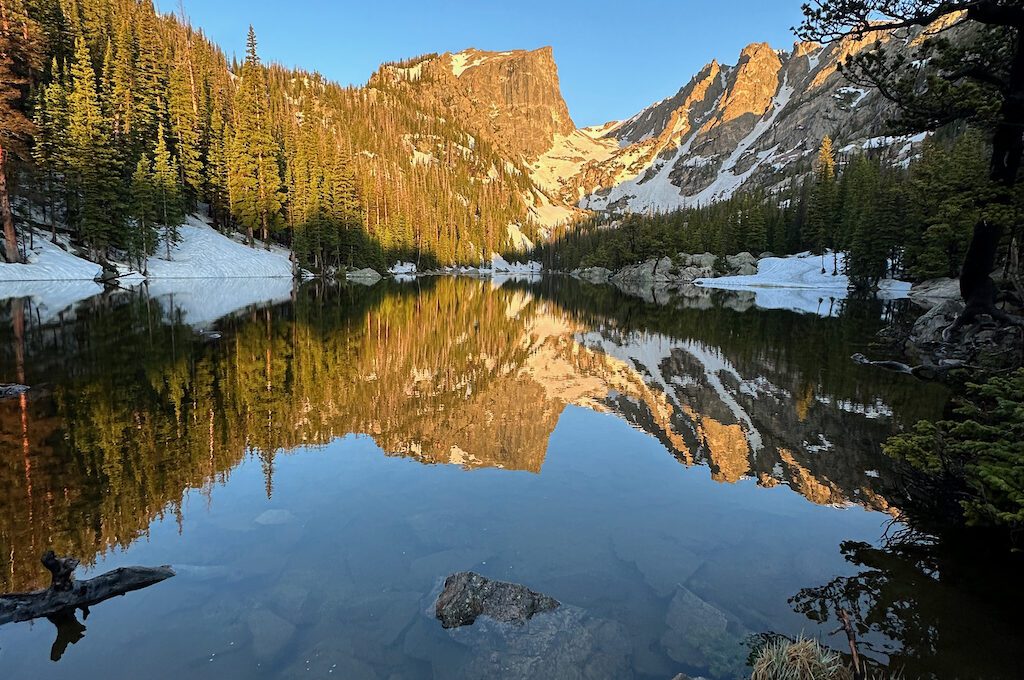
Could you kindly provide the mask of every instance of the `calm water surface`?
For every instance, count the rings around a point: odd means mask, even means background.
[[[204,282],[94,297],[61,314],[27,303],[4,302],[0,381],[33,384],[29,398],[0,401],[0,591],[23,590],[46,584],[37,559],[47,547],[82,558],[85,576],[126,564],[172,564],[176,578],[94,607],[76,643],[46,620],[0,627],[0,678],[468,678],[491,677],[670,678],[680,671],[718,679],[744,675],[747,635],[767,631],[820,636],[839,648],[834,622],[817,623],[797,594],[840,577],[859,578],[867,568],[839,549],[846,540],[879,546],[898,501],[898,479],[879,447],[887,435],[915,419],[941,415],[945,392],[900,376],[857,367],[847,357],[868,347],[884,316],[902,311],[870,301],[835,306],[833,318],[758,309],[743,295],[704,294],[660,305],[567,280],[496,284],[468,279],[434,279],[399,285],[327,287],[314,283],[230,313],[263,285]],[[926,578],[928,622],[863,632],[875,655],[919,673],[987,667],[992,678],[1014,669],[995,652],[1014,638],[971,594]],[[471,627],[445,632],[430,610],[446,574],[469,569],[544,591],[565,603],[559,611],[511,629],[483,620]],[[899,591],[904,581],[884,570],[885,586]]]

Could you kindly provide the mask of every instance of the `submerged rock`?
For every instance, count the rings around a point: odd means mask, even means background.
[[[294,516],[288,510],[276,509],[268,509],[254,519],[255,523],[265,526],[273,526],[285,524],[293,520]]]
[[[536,614],[553,610],[561,605],[553,598],[533,591],[520,584],[491,580],[474,572],[459,572],[449,576],[445,581],[444,588],[436,603],[435,614],[445,629],[473,624],[479,616],[487,616],[501,622],[523,623]]]
[[[634,677],[630,656],[629,633],[620,623],[606,619],[596,618],[580,608],[566,605],[553,612],[533,619],[521,625],[501,623],[483,618],[476,625],[447,631],[452,641],[463,648],[463,654],[453,654],[435,664],[433,676],[454,680],[486,678],[501,678],[505,680],[531,680],[537,678],[557,678],[561,680],[591,680],[602,679],[629,680]]]

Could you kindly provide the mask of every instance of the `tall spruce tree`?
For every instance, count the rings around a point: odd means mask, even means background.
[[[158,129],[157,141],[153,154],[152,182],[154,195],[156,200],[157,218],[163,230],[166,259],[171,259],[171,248],[179,239],[179,227],[184,222],[185,208],[178,163],[168,149],[162,124]]]
[[[231,187],[232,212],[245,229],[249,245],[254,245],[253,231],[259,229],[268,249],[270,233],[280,227],[282,206],[281,181],[278,162],[279,146],[274,138],[269,107],[269,98],[264,70],[258,56],[255,32],[250,25],[247,40],[246,60],[243,65],[235,99],[234,139],[231,146],[229,180]]]
[[[4,254],[7,262],[21,262],[23,258],[19,250],[11,206],[7,178],[11,159],[14,155],[24,158],[28,158],[28,144],[34,129],[33,123],[25,113],[25,107],[34,73],[38,69],[41,54],[37,26],[28,15],[21,0],[0,0],[0,221],[3,231]]]
[[[66,166],[75,199],[75,221],[79,235],[97,257],[104,255],[107,249],[121,233],[122,209],[122,188],[118,162],[109,133],[108,119],[103,115],[96,86],[96,75],[86,40],[80,37],[75,40],[75,53],[71,71],[71,91],[68,96],[67,153]]]
[[[133,223],[126,247],[129,257],[135,259],[138,267],[143,274],[147,274],[146,267],[147,256],[151,254],[156,240],[156,225],[159,219],[158,203],[151,162],[145,154],[138,162],[132,177],[130,187],[129,216]]]
[[[837,191],[836,182],[836,161],[831,138],[825,135],[820,145],[815,168],[815,179],[810,198],[807,218],[810,235],[814,251],[822,257],[822,273],[826,272],[824,255],[826,250],[835,247],[835,208]]]

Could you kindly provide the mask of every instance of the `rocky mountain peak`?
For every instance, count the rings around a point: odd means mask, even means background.
[[[371,86],[401,88],[418,100],[450,115],[467,129],[486,139],[511,159],[517,161],[535,157],[552,146],[556,133],[566,135],[576,130],[561,93],[552,47],[546,46],[534,50],[486,51],[471,48],[460,52],[434,55],[382,67],[369,82]]]
[[[742,50],[734,74],[732,83],[723,103],[719,119],[721,123],[726,123],[746,114],[752,114],[759,117],[767,111],[779,86],[779,74],[782,69],[782,62],[777,52],[768,43],[753,43]]]

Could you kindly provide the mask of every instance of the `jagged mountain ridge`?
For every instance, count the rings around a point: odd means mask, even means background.
[[[914,50],[931,35],[955,22],[953,15],[926,29],[889,31],[827,45],[797,42],[788,50],[777,50],[765,43],[753,43],[742,50],[734,66],[711,61],[671,96],[649,106],[628,119],[586,129],[573,125],[559,87],[557,68],[551,48],[490,52],[474,50],[430,56],[405,67],[384,66],[370,81],[371,86],[384,80],[398,82],[410,97],[448,112],[508,156],[508,166],[525,170],[534,186],[525,199],[535,220],[546,228],[573,219],[580,209],[613,212],[664,211],[726,199],[741,187],[784,188],[794,175],[806,173],[823,136],[830,135],[842,152],[871,148],[888,148],[893,163],[906,163],[924,137],[886,137],[886,121],[894,114],[893,105],[874,90],[853,85],[837,69],[844,59],[880,41],[884,50]]]

